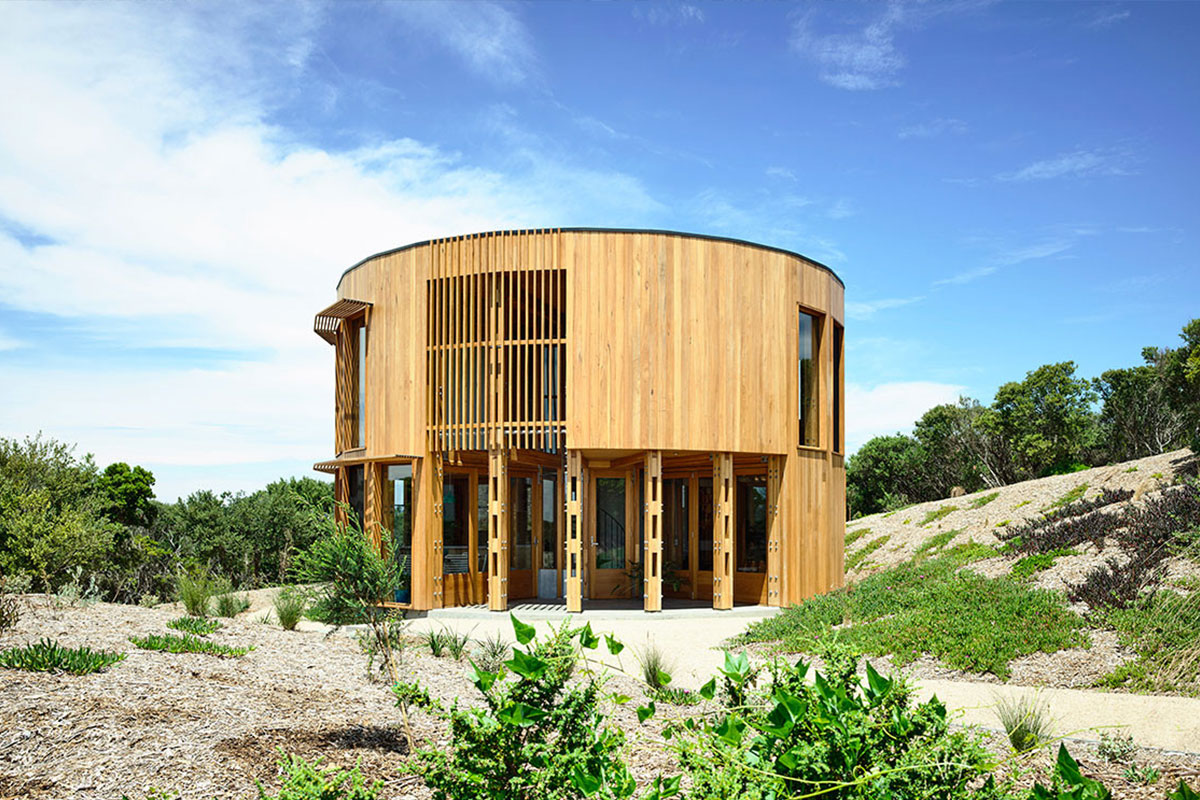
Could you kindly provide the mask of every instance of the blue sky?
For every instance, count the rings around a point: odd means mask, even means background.
[[[988,401],[998,385],[1044,363],[1074,358],[1084,375],[1137,363],[1143,345],[1173,345],[1184,322],[1200,314],[1200,267],[1197,263],[1200,3],[571,3],[89,4],[8,2],[0,8],[0,436],[43,432],[76,443],[102,465],[120,459],[151,467],[164,500],[204,487],[248,491],[332,455],[332,350],[311,332],[312,313],[331,301],[340,271],[367,254],[411,241],[494,228],[565,226],[660,227],[733,236],[796,250],[831,265],[847,283],[849,444],[905,428],[930,405],[966,394]]]

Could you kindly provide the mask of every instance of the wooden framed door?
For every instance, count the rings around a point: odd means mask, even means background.
[[[588,499],[589,549],[587,556],[589,566],[587,596],[591,599],[611,599],[630,596],[628,572],[631,562],[636,560],[638,529],[637,520],[640,510],[636,505],[635,470],[593,470],[590,474]]]
[[[536,597],[534,532],[535,516],[538,510],[535,504],[535,494],[541,494],[536,471],[529,474],[512,475],[510,462],[509,492],[508,498],[509,552],[508,601]]]
[[[693,508],[695,524],[692,528],[694,560],[693,573],[693,589],[692,598],[698,600],[711,600],[713,596],[713,561],[714,545],[713,533],[714,501],[713,480],[711,475],[694,475],[692,481],[695,488],[696,501]]]
[[[767,603],[768,515],[768,479],[765,468],[735,473],[735,517],[736,527],[734,553],[734,603],[763,604]]]
[[[448,607],[472,604],[474,599],[477,570],[471,547],[473,536],[476,532],[475,511],[474,472],[447,470],[443,475],[442,498],[442,571],[443,605]]]

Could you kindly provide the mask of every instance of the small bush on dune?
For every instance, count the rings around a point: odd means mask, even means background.
[[[227,591],[215,597],[216,615],[222,617],[231,618],[250,608],[250,602],[247,595]]]
[[[278,592],[273,599],[273,604],[280,626],[285,630],[294,630],[305,612],[308,602],[308,597],[302,590],[295,587],[285,587]]]
[[[281,757],[278,763],[283,782],[278,794],[268,794],[261,782],[257,783],[260,800],[377,800],[384,783],[380,781],[367,785],[357,765],[352,770],[340,771],[332,767],[321,768],[319,758],[311,763],[295,755],[288,755],[280,749]]]
[[[211,608],[211,600],[218,590],[218,584],[207,571],[189,573],[181,570],[176,576],[176,586],[179,600],[184,607],[186,614],[197,617],[205,617],[209,615]]]
[[[82,675],[100,671],[125,659],[126,653],[93,650],[87,647],[65,648],[47,637],[35,643],[0,651],[0,667],[29,671],[52,672],[66,672],[77,675]]]
[[[152,634],[144,637],[130,637],[130,642],[142,649],[161,651],[177,654],[182,653],[190,653],[209,654],[224,657],[241,657],[254,648],[252,647],[235,647],[221,644],[189,634],[179,636],[168,634],[164,635]]]
[[[172,620],[167,623],[167,627],[195,635],[201,636],[205,636],[214,632],[223,626],[215,620],[213,620],[198,617],[185,616]]]

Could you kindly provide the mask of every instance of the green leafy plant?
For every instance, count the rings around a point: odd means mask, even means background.
[[[510,646],[508,642],[500,632],[496,632],[476,641],[476,647],[473,653],[473,662],[478,669],[485,672],[497,673],[502,671],[504,662],[510,657]]]
[[[1200,800],[1200,794],[1193,790],[1181,779],[1176,790],[1167,795],[1167,800]]]
[[[937,508],[926,513],[925,518],[918,524],[923,527],[942,519],[951,513],[958,510],[957,506],[951,505],[944,505]]]
[[[1131,734],[1106,731],[1102,731],[1100,735],[1100,741],[1097,747],[1097,753],[1105,762],[1124,764],[1131,762],[1137,749]]]
[[[1062,508],[1082,499],[1089,486],[1086,482],[1078,485],[1069,490],[1055,500],[1048,506],[1042,510],[1045,511]]]
[[[356,633],[356,639],[363,653],[367,655],[367,676],[373,680],[376,676],[375,662],[379,661],[378,677],[384,680],[389,680],[386,669],[381,657],[381,645],[377,637],[371,630],[364,633],[360,632]],[[404,619],[397,617],[390,617],[383,627],[387,648],[394,658],[402,654],[407,644],[407,623]]]
[[[254,649],[253,646],[243,647],[235,647],[218,643],[186,633],[182,636],[153,634],[142,637],[130,637],[130,642],[142,649],[168,652],[177,654],[182,653],[194,653],[207,654],[225,657],[239,657]]]
[[[1031,750],[1050,740],[1052,723],[1048,709],[1037,694],[1010,697],[997,696],[995,706],[997,716],[1014,750],[1019,753]]]
[[[1055,565],[1057,558],[1077,554],[1075,548],[1063,547],[1044,553],[1036,553],[1022,557],[1015,562],[1010,573],[1015,579],[1024,580],[1039,572],[1050,569]]]
[[[472,679],[480,697],[480,703],[446,705],[434,700],[417,684],[399,684],[393,688],[400,703],[414,704],[449,724],[450,740],[447,745],[418,750],[404,768],[422,776],[437,800],[480,800],[498,798],[569,800],[586,797],[623,798],[631,796],[636,784],[619,756],[625,736],[618,730],[608,726],[598,709],[603,683],[601,675],[590,670],[580,670],[583,650],[594,649],[601,643],[588,626],[572,628],[565,624],[538,640],[534,628],[511,616],[516,641],[504,675],[475,668]],[[608,650],[616,655],[624,646],[607,636]]]
[[[205,636],[214,632],[223,626],[218,621],[198,617],[184,616],[167,622],[167,627],[195,635],[200,636]]]
[[[295,587],[284,587],[273,597],[273,605],[278,622],[283,629],[290,631],[295,629],[307,608],[308,598],[304,591]]]
[[[1084,777],[1078,764],[1070,755],[1065,746],[1060,745],[1055,765],[1053,789],[1048,789],[1039,783],[1034,786],[1030,794],[1031,800],[1111,800],[1112,794],[1100,781]]]
[[[639,665],[643,682],[653,691],[666,690],[671,681],[671,673],[673,666],[668,657],[661,648],[649,640],[636,654],[636,658]]]
[[[963,532],[960,528],[938,533],[924,540],[919,547],[915,550],[914,555],[919,556],[932,552],[936,552],[948,544],[950,541]]]
[[[216,596],[215,601],[216,615],[222,617],[231,618],[250,608],[250,602],[248,596],[243,593],[226,592]]]
[[[181,570],[176,577],[176,586],[178,597],[188,615],[199,617],[207,617],[211,610],[211,601],[218,588],[218,583],[206,570],[189,572]]]
[[[350,770],[340,771],[332,767],[320,767],[320,758],[311,763],[295,755],[288,755],[280,749],[281,757],[278,763],[283,779],[282,786],[277,794],[268,794],[261,782],[257,783],[260,800],[376,800],[384,784],[379,780],[368,785],[361,774],[359,764]]]
[[[425,632],[421,636],[421,643],[428,647],[432,655],[439,658],[444,657],[447,649],[448,641],[448,630],[444,627],[440,629],[431,629]]]
[[[905,798],[910,797],[967,798],[997,798],[1003,795],[988,774],[994,762],[978,734],[951,730],[944,705],[935,699],[915,705],[910,688],[898,678],[884,678],[867,663],[865,681],[856,674],[857,659],[843,650],[828,657],[828,673],[813,672],[804,660],[791,664],[777,659],[768,666],[765,683],[756,686],[756,671],[745,657],[728,653],[719,677],[734,690],[719,693],[716,677],[701,688],[700,695],[709,700],[723,697],[723,707],[715,714],[692,717],[669,723],[665,732],[675,752],[693,798]]]
[[[886,534],[867,543],[853,553],[848,555],[845,560],[845,569],[847,572],[852,571],[865,561],[868,557],[885,545],[890,539],[890,535]]]
[[[1126,781],[1143,785],[1151,785],[1157,782],[1161,776],[1159,770],[1151,765],[1140,766],[1133,764],[1124,770],[1123,775]]]
[[[846,532],[844,538],[844,546],[848,547],[862,537],[871,533],[871,527],[862,527],[854,530]]]
[[[470,632],[459,632],[452,630],[447,630],[446,643],[446,649],[448,654],[455,660],[461,660],[466,653],[471,641]]]
[[[978,509],[988,504],[998,498],[1000,492],[993,492],[971,500],[970,508],[974,509]]]
[[[121,652],[99,651],[83,646],[76,648],[67,648],[48,638],[43,638],[37,642],[0,651],[0,667],[29,671],[48,672],[66,672],[77,675],[84,675],[100,671],[125,659],[127,654]]]

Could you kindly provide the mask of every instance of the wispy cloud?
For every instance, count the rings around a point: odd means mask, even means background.
[[[1093,28],[1106,28],[1123,21],[1127,19],[1131,16],[1131,11],[1127,10],[1103,10],[1098,13],[1086,23],[1086,27]]]
[[[845,33],[821,33],[815,30],[814,15],[811,11],[796,20],[789,43],[794,50],[815,62],[818,66],[820,79],[838,88],[849,90],[872,90],[898,85],[897,75],[907,62],[895,45],[895,31],[905,19],[905,6],[897,2],[886,4],[882,13],[863,27]]]
[[[1032,163],[1015,171],[997,174],[996,180],[1004,182],[1024,182],[1064,178],[1079,178],[1101,176],[1117,176],[1135,174],[1129,164],[1130,159],[1127,153],[1113,150],[1090,149],[1080,149],[1075,151]]]
[[[1097,234],[1096,229],[1086,226],[1069,226],[1052,229],[1052,233],[1045,238],[1030,244],[1015,246],[999,247],[995,253],[985,264],[967,269],[949,277],[933,281],[932,286],[964,285],[997,272],[1001,268],[1015,266],[1027,262],[1056,257],[1064,258],[1081,238]]]
[[[932,138],[948,134],[964,134],[968,129],[967,123],[957,118],[938,118],[928,122],[915,124],[901,129],[898,133],[898,137],[902,139],[919,138]]]
[[[933,286],[958,285],[963,285],[996,272],[997,267],[991,266],[981,266],[964,271],[947,278],[936,280],[932,283]]]
[[[634,18],[647,22],[653,25],[672,25],[679,26],[704,23],[706,19],[703,9],[693,3],[683,2],[669,2],[648,4],[638,3],[633,6],[632,13]]]
[[[795,174],[789,169],[777,166],[771,166],[766,169],[765,173],[768,177],[779,178],[793,181],[797,180]]]
[[[920,296],[903,298],[888,298],[871,301],[850,301],[845,303],[845,312],[848,317],[861,320],[869,318],[882,310],[897,308],[917,302],[924,298]]]
[[[460,58],[468,68],[485,79],[502,84],[520,84],[537,73],[538,60],[530,33],[512,7],[487,0],[465,3],[448,0],[423,0],[419,2],[400,2],[386,3],[381,6],[420,35],[439,43]]]
[[[840,198],[833,202],[826,213],[829,218],[835,220],[848,218],[853,216],[858,212],[852,201],[846,198]]]

